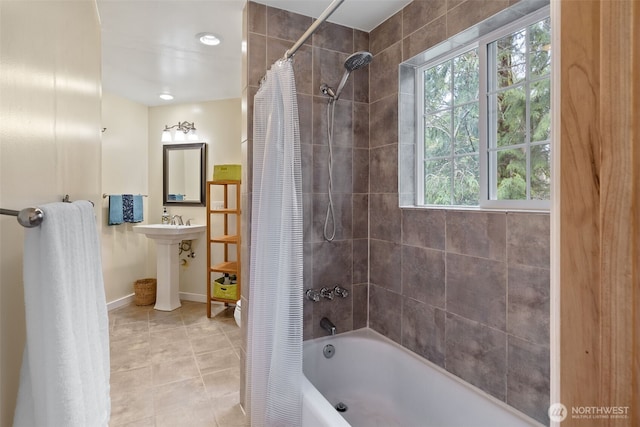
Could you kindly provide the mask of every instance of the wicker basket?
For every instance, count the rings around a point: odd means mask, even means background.
[[[135,305],[140,306],[144,306],[154,304],[156,299],[156,292],[157,280],[154,278],[148,278],[137,280],[134,284],[135,300],[134,298]]]

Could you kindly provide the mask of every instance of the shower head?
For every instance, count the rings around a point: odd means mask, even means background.
[[[366,51],[360,51],[355,53],[354,53],[348,57],[345,61],[344,65],[345,69],[350,72],[360,68],[367,65],[371,62],[373,58],[371,53]]]
[[[367,65],[371,62],[373,58],[370,52],[363,51],[359,51],[349,56],[345,61],[344,66],[346,70],[339,85],[335,95],[334,100],[338,99],[346,83],[351,72]]]
[[[323,94],[330,96],[335,102],[339,97],[346,83],[351,72],[367,65],[371,62],[373,58],[371,53],[366,51],[360,51],[354,53],[347,58],[344,64],[345,72],[335,93],[329,85],[323,84],[320,88]]]

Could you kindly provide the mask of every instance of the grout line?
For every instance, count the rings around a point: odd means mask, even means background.
[[[130,315],[142,317],[135,322],[144,322],[144,317],[146,317],[146,331],[132,331],[125,337],[134,337],[138,335],[145,335],[150,346],[152,335],[160,335],[166,332],[183,328],[190,346],[191,356],[185,356],[184,360],[190,359],[195,363],[198,374],[195,376],[181,379],[158,385],[154,385],[153,370],[154,365],[149,358],[144,362],[147,364],[129,370],[146,368],[150,370],[150,384],[148,388],[150,395],[152,413],[147,417],[126,421],[129,423],[142,421],[148,418],[153,420],[152,423],[155,423],[157,412],[156,403],[154,398],[157,390],[161,387],[171,387],[171,385],[198,378],[204,389],[211,408],[211,415],[217,426],[222,427],[219,421],[216,413],[211,404],[215,404],[216,397],[211,396],[210,393],[215,390],[215,384],[212,390],[211,385],[207,389],[202,371],[198,363],[196,354],[187,330],[188,328],[185,322],[185,316],[189,317],[190,313],[197,313],[195,311],[187,313],[183,308],[175,314],[180,316],[180,323],[168,329],[163,328],[154,332],[151,331],[152,321],[157,318],[152,318],[152,314],[148,307],[139,307],[131,305],[130,309]],[[200,323],[205,324],[211,324],[212,321],[217,327],[216,336],[223,335],[228,345],[224,350],[230,349],[231,353],[228,357],[233,357],[234,363],[237,359],[239,365],[240,357],[237,350],[234,346],[230,335],[236,330],[225,326],[232,323],[233,318],[225,318],[209,319],[194,323],[192,325]],[[215,372],[221,372],[236,369],[233,366],[232,367],[220,370]],[[145,310],[145,316],[136,313],[136,312]],[[203,306],[201,314],[203,318],[206,316]],[[110,340],[112,337],[113,329],[111,326],[110,330]],[[167,340],[167,344],[175,342],[171,340]],[[230,396],[226,395],[221,397],[226,399]],[[111,315],[117,316],[117,312]],[[163,319],[163,316],[156,319]],[[112,325],[115,325],[115,318]],[[163,346],[160,344],[157,348]],[[212,350],[213,353],[218,350]]]

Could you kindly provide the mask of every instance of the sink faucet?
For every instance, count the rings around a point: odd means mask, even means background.
[[[332,335],[336,335],[337,331],[335,326],[327,317],[323,317],[320,322],[320,326],[325,330]]]
[[[182,216],[178,215],[173,215],[172,219],[171,220],[171,225],[184,225],[183,223]]]

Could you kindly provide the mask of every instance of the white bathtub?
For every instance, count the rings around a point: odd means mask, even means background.
[[[303,427],[447,427],[501,427],[542,426],[537,422],[433,364],[419,357],[369,328],[307,341],[304,344],[303,410]],[[328,359],[323,356],[323,349],[328,343],[335,347],[335,355]],[[341,401],[349,408],[341,414],[334,407]]]

